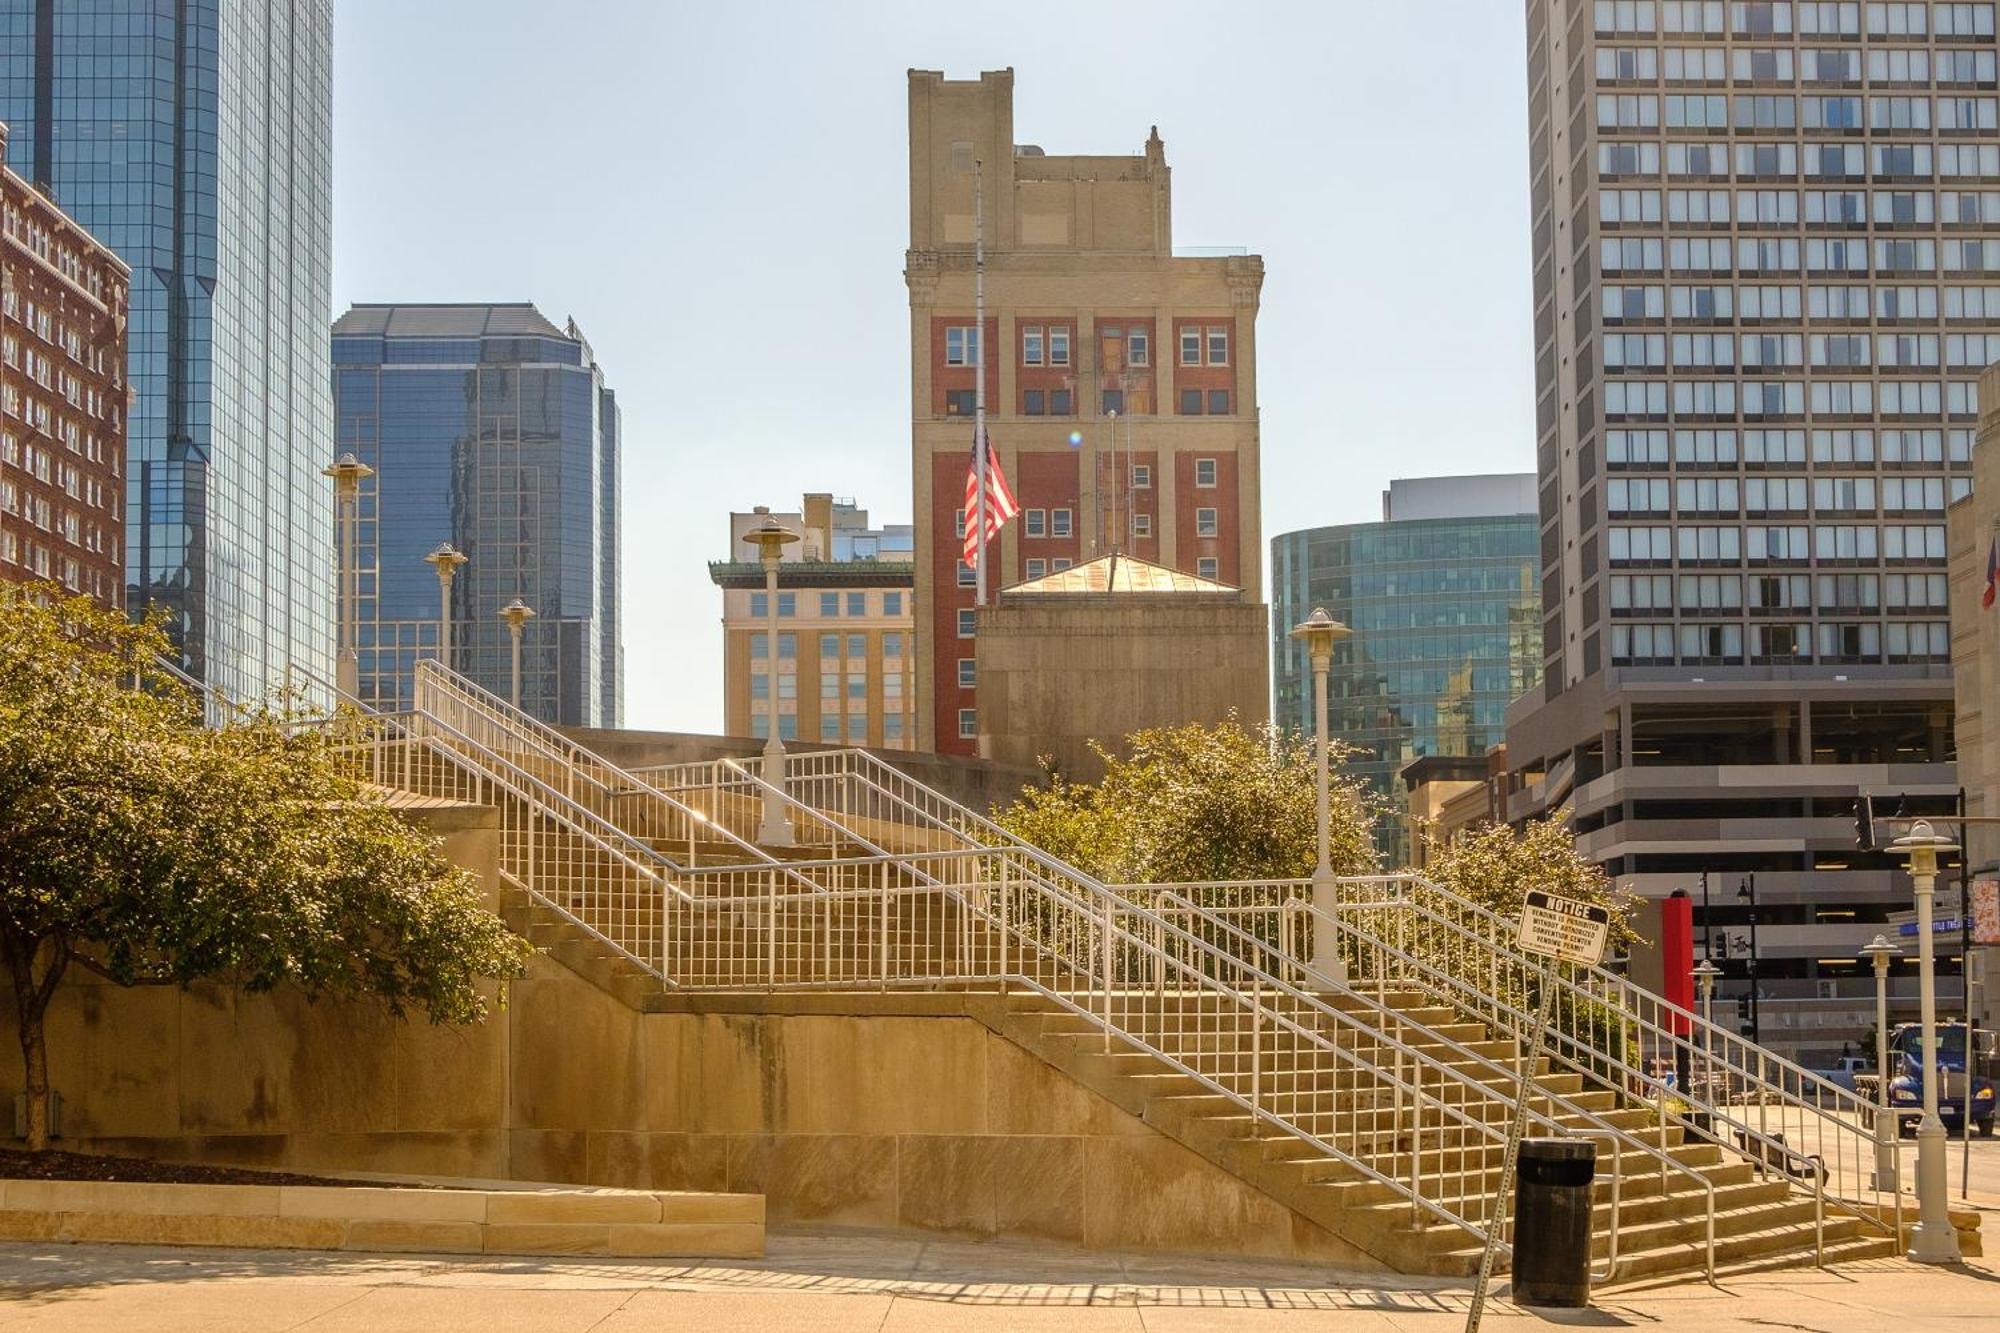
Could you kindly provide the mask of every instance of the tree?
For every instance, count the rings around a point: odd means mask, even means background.
[[[1612,950],[1640,941],[1630,922],[1631,896],[1618,888],[1598,865],[1577,850],[1574,833],[1567,825],[1568,811],[1563,810],[1531,823],[1518,835],[1506,825],[1489,823],[1448,844],[1432,843],[1424,876],[1504,918],[1516,918],[1530,888],[1606,907],[1612,913]]]
[[[996,818],[1019,837],[1108,883],[1154,883],[1301,878],[1311,874],[1316,862],[1316,772],[1312,742],[1295,734],[1246,728],[1233,717],[1212,727],[1196,724],[1142,730],[1127,737],[1121,754],[1092,744],[1106,771],[1096,785],[1057,780],[1046,788],[1030,788]],[[1377,864],[1371,838],[1377,802],[1360,780],[1338,770],[1350,749],[1331,745],[1330,859],[1336,874],[1372,873]]]
[[[48,1066],[44,1022],[51,1000],[72,964],[125,986],[218,980],[258,992],[294,985],[310,997],[370,998],[399,1017],[416,1008],[438,1023],[478,1022],[488,1009],[480,981],[519,975],[530,949],[481,903],[477,877],[445,860],[437,841],[404,821],[343,762],[342,746],[354,737],[340,725],[297,726],[271,707],[238,710],[223,726],[204,727],[197,697],[155,665],[168,646],[157,620],[133,624],[83,598],[63,599],[52,588],[0,585],[0,948],[18,1013],[30,1149],[47,1147]]]

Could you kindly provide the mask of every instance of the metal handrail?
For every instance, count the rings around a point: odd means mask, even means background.
[[[1609,1123],[1602,1115],[1579,1105],[1566,1096],[1536,1085],[1534,1071],[1523,1068],[1517,1071],[1454,1040],[1405,1011],[1387,1007],[1365,993],[1342,986],[1338,992],[1364,1002],[1374,1010],[1395,1016],[1399,1024],[1416,1030],[1427,1041],[1439,1044],[1479,1066],[1531,1088],[1554,1108],[1591,1126],[1592,1130],[1658,1163],[1663,1183],[1669,1169],[1688,1178],[1705,1191],[1711,1220],[1714,1212],[1714,1183],[1710,1178],[1672,1157],[1663,1146],[1655,1147],[1634,1134]],[[1293,961],[1285,951],[1251,934],[1220,915],[1209,913],[1186,896],[1169,890],[1161,896],[1255,951],[1272,955],[1280,970]],[[1708,1276],[1713,1279],[1715,1262],[1712,1229],[1706,1254]],[[1316,996],[1308,994],[1314,1006],[1325,1012],[1337,1012]],[[1526,1037],[1526,1015],[1516,1030],[1518,1042]],[[1545,1116],[1542,1121],[1565,1133],[1569,1130]]]

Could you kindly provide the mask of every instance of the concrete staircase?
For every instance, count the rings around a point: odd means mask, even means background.
[[[1003,1038],[1294,1212],[1345,1239],[1399,1272],[1463,1277],[1477,1271],[1479,1248],[1463,1229],[1419,1212],[1386,1185],[1250,1114],[1241,1103],[1152,1054],[1106,1038],[1097,1022],[1038,992],[986,990],[964,995],[965,1011]],[[1814,1203],[1788,1183],[1712,1143],[1688,1140],[1677,1123],[1661,1134],[1650,1108],[1617,1106],[1615,1092],[1585,1089],[1582,1074],[1551,1072],[1545,1060],[1536,1080],[1536,1109],[1572,1131],[1587,1129],[1580,1117],[1551,1106],[1551,1094],[1657,1142],[1700,1179],[1660,1172],[1654,1161],[1629,1150],[1600,1157],[1595,1195],[1595,1253],[1600,1269],[1611,1254],[1616,1172],[1617,1263],[1611,1280],[1628,1282],[1700,1276],[1705,1262],[1707,1184],[1713,1184],[1717,1263],[1732,1268],[1809,1266],[1815,1259]],[[1450,1186],[1431,1197],[1468,1216],[1483,1218],[1499,1179],[1500,1144],[1438,1114],[1412,1121],[1391,1108],[1395,1088],[1356,1069],[1298,1069],[1267,1031],[1261,1039],[1265,1076],[1284,1087],[1288,1116],[1390,1178],[1407,1177],[1414,1150],[1432,1172],[1443,1166]],[[635,1010],[661,1012],[685,1003],[685,997],[559,912],[513,891],[502,904],[508,923],[556,961]],[[1391,1055],[1398,1044],[1468,1068],[1442,1038],[1509,1067],[1519,1063],[1519,1048],[1413,993],[1339,996],[1334,1004],[1378,1024],[1383,1038],[1368,1055]],[[1823,1221],[1827,1262],[1889,1256],[1897,1249],[1886,1233],[1828,1208]],[[1461,1113],[1504,1132],[1512,1082],[1483,1068],[1473,1075],[1493,1093],[1460,1106]],[[1210,1009],[1201,1022],[1216,1058],[1243,1057],[1251,1048],[1250,1035]],[[755,996],[732,994],[738,1012]]]

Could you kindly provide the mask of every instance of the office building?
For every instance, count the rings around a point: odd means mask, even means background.
[[[338,453],[351,453],[375,472],[360,484],[351,605],[362,699],[385,709],[408,703],[416,659],[440,654],[441,580],[425,557],[446,541],[469,558],[452,583],[448,647],[452,666],[502,698],[512,690],[511,640],[499,611],[518,597],[536,614],[523,628],[521,706],[536,717],[557,725],[616,728],[622,718],[622,656],[619,619],[620,419],[615,397],[575,321],[558,328],[529,303],[499,304],[356,305],[334,323],[332,340]]]
[[[777,513],[765,507],[731,515],[729,556],[710,565],[710,578],[724,593],[725,731],[732,736],[767,737],[774,697],[781,740],[892,749],[914,748],[912,528],[908,525],[870,527],[868,513],[850,500],[819,493],[805,495],[801,512]],[[769,652],[766,576],[755,548],[744,540],[747,533],[772,521],[801,538],[785,548],[779,574],[776,610],[780,624],[776,654]]]
[[[1836,1050],[1871,1020],[1871,983],[1853,956],[1906,894],[1887,858],[1856,853],[1849,811],[1864,788],[1947,806],[1955,790],[1944,508],[1968,490],[1979,372],[2000,350],[2000,124],[1993,3],[1531,3],[1527,5],[1530,177],[1543,615],[1543,687],[1509,711],[1510,811],[1518,819],[1568,806],[1588,854],[1649,896],[1709,883],[1716,918],[1696,932],[1726,939],[1724,997],[1750,987],[1749,918],[1757,914],[1763,1037],[1781,1049]]]
[[[53,582],[69,593],[85,593],[113,609],[123,604],[123,529],[126,412],[126,307],[130,273],[121,261],[7,166],[7,130],[0,124],[0,579]]]
[[[1504,712],[1512,699],[1536,683],[1539,668],[1533,476],[1514,474],[1396,480],[1383,496],[1383,520],[1290,532],[1272,539],[1273,613],[1269,631],[1274,672],[1274,717],[1280,726],[1311,734],[1315,727],[1313,682],[1308,654],[1289,632],[1320,606],[1355,633],[1336,647],[1329,679],[1328,735],[1356,748],[1345,768],[1365,778],[1387,809],[1377,825],[1377,846],[1390,866],[1408,865],[1412,853],[1402,770],[1418,757],[1437,756],[1479,761],[1504,738]]]
[[[189,670],[238,698],[278,685],[293,662],[331,675],[334,645],[332,551],[323,469],[333,449],[325,327],[330,308],[331,0],[218,0],[194,5],[122,0],[0,0],[0,120],[10,125],[13,168],[130,266],[128,369],[131,392],[125,473],[125,603],[133,614],[161,607]]]
[[[1157,129],[1137,155],[1058,155],[1014,141],[1012,70],[990,71],[971,81],[913,69],[909,74],[910,236],[906,273],[911,315],[918,747],[968,755],[978,749],[978,693],[957,668],[974,651],[975,573],[962,562],[963,515],[979,366],[984,368],[989,439],[1023,511],[989,549],[989,592],[1117,551],[1223,585],[1258,590],[1262,584],[1255,324],[1263,275],[1262,259],[1238,250],[1176,251],[1172,240],[1170,173]],[[975,193],[984,195],[985,330],[974,329]]]

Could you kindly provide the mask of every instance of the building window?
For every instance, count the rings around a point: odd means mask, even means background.
[[[889,617],[900,616],[903,612],[903,595],[901,591],[889,591],[883,593],[883,615]]]
[[[1207,399],[1207,410],[1209,415],[1228,415],[1230,410],[1230,392],[1225,389],[1213,389],[1208,392]]]
[[[1041,326],[1025,326],[1022,331],[1022,363],[1027,366],[1042,366],[1045,362],[1045,329]]]
[[[1195,462],[1195,483],[1198,488],[1214,488],[1217,484],[1217,460],[1213,458],[1198,458]]]
[[[1032,580],[1043,577],[1047,571],[1047,560],[1039,558],[1030,558],[1025,563],[1025,577]]]
[[[1152,516],[1148,514],[1135,512],[1132,516],[1132,531],[1135,538],[1151,537],[1152,532]]]
[[[780,739],[787,741],[792,741],[797,739],[798,718],[796,714],[787,714],[781,713],[778,719]]]
[[[819,614],[823,617],[837,617],[839,613],[840,598],[837,592],[822,592],[820,596],[820,607]]]
[[[1128,367],[1138,368],[1147,367],[1150,363],[1150,353],[1149,332],[1145,328],[1135,327],[1128,331],[1126,343],[1126,361]]]
[[[750,679],[750,699],[760,702],[768,700],[770,692],[770,677],[762,672],[755,672]]]
[[[1073,563],[1070,559],[1058,557],[1051,560],[1051,572],[1059,572],[1070,569]]]
[[[1073,524],[1073,515],[1071,510],[1065,508],[1050,510],[1050,536],[1058,538],[1066,538],[1072,536]]]
[[[797,635],[793,633],[781,633],[778,637],[778,655],[781,660],[794,660],[797,655]]]
[[[1199,557],[1197,561],[1197,573],[1199,577],[1212,580],[1219,579],[1219,559],[1215,557]]]
[[[1042,509],[1028,509],[1023,512],[1024,536],[1028,538],[1040,538],[1047,536],[1047,512]],[[964,535],[962,530],[960,536]]]
[[[1150,489],[1152,485],[1152,472],[1151,465],[1135,463],[1131,469],[1131,485],[1133,489],[1142,490]]]
[[[956,509],[954,517],[955,535],[961,539],[967,534],[967,515],[965,509]]]
[[[893,743],[903,740],[904,730],[903,726],[904,720],[900,713],[890,712],[883,717],[883,736],[885,743]]]
[[[1203,395],[1199,388],[1184,388],[1179,391],[1179,415],[1202,415]]]
[[[751,736],[756,739],[767,739],[769,734],[769,718],[764,712],[757,712],[751,718]]]
[[[1023,391],[1023,415],[1032,416],[1047,415],[1046,408],[1046,395],[1043,390],[1035,389],[1028,389]]]
[[[753,592],[750,597],[750,609],[749,613],[752,618],[761,619],[768,617],[769,604],[766,592]]]
[[[947,416],[972,416],[976,414],[976,397],[974,389],[948,390],[945,395]]]
[[[967,639],[974,638],[976,631],[976,611],[971,608],[962,608],[957,611],[957,631],[958,637]]]
[[[1229,334],[1227,329],[1222,327],[1209,327],[1206,332],[1207,362],[1213,366],[1226,366],[1229,362]]]
[[[901,633],[895,632],[889,632],[882,635],[882,652],[885,660],[899,659],[903,654],[903,637]]]
[[[861,617],[866,615],[866,594],[862,592],[848,592],[846,599],[846,614],[851,617]]]
[[[867,696],[866,681],[866,675],[859,671],[850,670],[846,677],[846,696],[851,701],[865,701]]]
[[[750,656],[752,661],[758,661],[765,660],[768,655],[768,641],[766,633],[758,632],[750,635]]]
[[[823,660],[830,659],[837,659],[839,655],[840,636],[836,634],[820,634],[820,655]]]
[[[1123,414],[1125,410],[1124,390],[1114,389],[1104,389],[1102,395],[1102,411],[1106,416],[1114,413]]]
[[[796,616],[797,608],[797,593],[781,592],[778,596],[778,615],[782,618],[791,618]]]
[[[851,742],[865,742],[867,737],[867,716],[865,712],[849,713],[847,720],[847,739]]]
[[[837,713],[824,713],[821,718],[820,737],[822,742],[837,742],[840,738],[840,719]]]
[[[1197,508],[1196,513],[1196,535],[1200,537],[1214,537],[1218,535],[1218,510],[1214,508]]]
[[[1180,364],[1186,366],[1196,366],[1201,364],[1201,330],[1191,326],[1182,328],[1180,335],[1180,349],[1179,356]]]
[[[969,326],[952,326],[945,330],[946,346],[945,363],[949,366],[971,366],[976,364],[978,359],[978,343],[977,330]]]
[[[866,634],[848,634],[846,641],[847,652],[849,659],[858,662],[866,658],[867,647]]]
[[[973,565],[962,560],[958,562],[957,579],[957,586],[964,587],[977,587],[977,571]]]
[[[960,709],[958,713],[959,735],[960,739],[977,739],[977,713],[975,708]]]
[[[960,688],[967,689],[972,689],[976,687],[976,658],[958,658],[957,667],[957,675]]]
[[[1067,389],[1059,389],[1050,391],[1050,416],[1071,416],[1074,412],[1072,391]]]
[[[1070,362],[1070,332],[1067,327],[1055,326],[1048,329],[1048,365],[1055,367],[1068,366]]]

